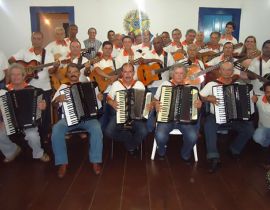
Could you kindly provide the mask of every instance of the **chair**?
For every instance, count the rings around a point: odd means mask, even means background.
[[[111,139],[111,154],[110,155],[111,159],[113,159],[114,149],[114,141],[115,140]],[[141,148],[139,148],[140,150],[140,160],[142,160],[143,156],[143,142],[142,142],[139,147]]]
[[[157,145],[156,140],[154,137],[153,147],[152,149],[151,160],[154,160],[157,148]],[[196,163],[197,161],[198,163],[198,159],[197,148],[196,143],[193,148],[194,159]],[[182,134],[179,129],[173,129],[170,133],[170,135],[182,135]]]

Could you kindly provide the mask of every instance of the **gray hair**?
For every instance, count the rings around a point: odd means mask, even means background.
[[[23,78],[26,74],[26,73],[25,69],[23,65],[16,63],[14,63],[10,65],[8,69],[8,77],[10,81],[10,78],[11,74],[14,69],[19,69],[21,71]]]
[[[170,70],[169,73],[170,78],[172,78],[173,74],[175,73],[176,69],[182,68],[184,71],[186,75],[187,71],[187,68],[184,64],[180,63],[173,65]]]

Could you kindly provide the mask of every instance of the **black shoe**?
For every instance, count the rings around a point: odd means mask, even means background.
[[[212,158],[214,159],[210,159],[210,162],[208,172],[211,173],[215,173],[220,166],[220,160],[217,158]]]
[[[231,153],[233,152],[229,149],[227,152],[230,158],[234,160],[240,160],[240,154]]]
[[[187,159],[184,159],[181,155],[181,160],[187,165],[191,165],[192,161],[191,163],[191,158]]]
[[[159,155],[157,152],[157,159],[162,161],[165,160],[165,155]]]

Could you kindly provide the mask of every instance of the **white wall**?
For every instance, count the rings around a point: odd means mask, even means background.
[[[59,1],[51,0],[0,0],[0,23],[2,31],[0,42],[0,48],[9,56],[21,48],[24,48],[30,45],[31,24],[30,23],[30,6],[74,6],[75,10],[75,21],[79,28],[79,32],[78,37],[81,41],[87,38],[87,29],[91,26],[96,27],[98,32],[97,38],[101,40],[105,40],[107,31],[112,29],[118,32],[124,33],[123,20],[127,12],[133,9],[139,9],[135,0],[63,0]],[[266,24],[270,17],[270,0],[215,0],[140,0],[136,1],[145,2],[143,5],[144,10],[149,16],[151,23],[150,29],[153,34],[160,33],[165,30],[170,31],[176,27],[180,28],[183,33],[189,28],[198,29],[198,15],[199,7],[212,7],[235,8],[242,8],[240,36],[240,40],[251,34],[256,36],[260,47],[263,41],[270,38],[270,31]]]

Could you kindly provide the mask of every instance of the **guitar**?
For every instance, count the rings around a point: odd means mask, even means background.
[[[213,66],[209,67],[204,70],[201,70],[197,65],[197,68],[194,67],[190,69],[187,73],[187,82],[192,85],[196,85],[201,84],[204,80],[202,76],[203,76],[208,73],[214,70],[219,68],[223,63],[231,60],[232,58],[228,59],[226,59],[223,61]],[[239,63],[240,63],[244,60],[248,58],[244,57],[242,58],[237,60],[233,62],[234,67],[235,66]]]
[[[161,79],[160,78],[158,74],[153,74],[153,71],[151,70],[156,70],[161,69],[162,66],[160,64],[156,63],[150,65],[144,64],[142,64],[138,67],[137,72],[137,76],[139,81],[140,81],[146,86],[153,82],[153,81],[157,81]]]
[[[69,82],[69,80],[66,75],[67,70],[67,66],[62,67],[58,68],[57,72],[56,72],[50,76],[51,78],[50,77],[51,82],[51,86],[56,90],[62,85],[60,84],[64,84],[68,82]],[[95,58],[89,60],[80,66],[79,65],[79,69],[80,69],[84,68],[87,63],[89,63],[91,65],[95,63],[100,61],[100,59],[99,57],[95,57]],[[70,60],[69,58],[70,62],[73,62]]]
[[[99,88],[100,92],[104,92],[107,88],[112,82],[109,78],[104,77],[97,73],[96,69],[93,69],[89,76],[91,80],[92,81],[96,81],[97,84]],[[107,68],[102,69],[103,72],[109,76],[119,75],[121,71],[122,68],[119,68],[115,70],[110,67],[105,67]]]
[[[38,79],[38,73],[40,72],[46,67],[52,66],[58,62],[53,62],[45,64],[39,64],[41,63],[35,60],[32,60],[28,62],[21,60],[17,60],[16,63],[23,65],[26,72],[26,75],[25,80],[28,84],[33,78]],[[58,61],[62,64],[66,64],[70,62],[70,60],[68,59],[64,59],[66,60]]]

